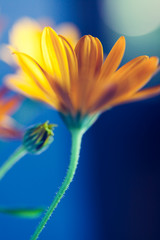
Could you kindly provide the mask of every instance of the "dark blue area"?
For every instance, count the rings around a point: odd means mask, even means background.
[[[160,220],[160,210],[159,206],[160,198],[160,97],[144,101],[117,107],[101,115],[97,122],[85,135],[83,139],[80,159],[75,178],[41,235],[39,240],[118,240],[160,240],[159,224]],[[64,178],[69,162],[71,141],[70,136],[59,116],[55,111],[43,105],[27,100],[15,115],[16,120],[26,126],[41,122],[49,121],[59,125],[55,130],[55,140],[47,151],[38,156],[27,155],[15,165],[0,183],[0,206],[19,207],[49,206]],[[0,3],[1,11],[8,19],[8,24],[1,37],[1,43],[7,42],[8,29],[18,17],[27,16],[38,18],[49,16],[57,23],[72,21],[78,26],[82,34],[91,34],[101,39],[106,54],[119,36],[107,28],[102,21],[99,10],[99,0],[55,1],[50,0],[22,1],[18,0],[12,1],[6,0]],[[0,215],[0,240],[29,240],[41,219],[31,220],[20,219],[4,215]],[[150,45],[151,37],[148,43],[147,36],[140,37],[140,41],[127,38],[128,44],[124,62],[142,54],[155,54],[155,46]],[[1,156],[0,165],[4,162],[11,153],[21,144],[18,142],[0,143]],[[4,75],[14,70],[0,61],[0,72],[1,82]],[[160,82],[158,75],[152,80],[151,85]],[[143,40],[147,44],[143,48]],[[157,56],[160,51],[157,47]]]

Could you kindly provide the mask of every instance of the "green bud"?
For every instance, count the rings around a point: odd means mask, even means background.
[[[53,130],[56,125],[54,124],[49,124],[49,122],[48,121],[43,124],[39,124],[29,128],[25,133],[23,139],[23,146],[28,153],[35,154],[39,154],[47,149],[54,139],[53,137],[54,135]]]

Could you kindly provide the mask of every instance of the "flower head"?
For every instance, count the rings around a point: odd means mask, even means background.
[[[88,35],[81,38],[74,49],[67,39],[61,35],[57,35],[55,31],[49,27],[45,27],[41,36],[41,47],[43,59],[43,64],[34,59],[26,54],[15,51],[19,64],[26,76],[26,79],[19,75],[13,75],[8,77],[6,82],[11,88],[20,92],[27,96],[44,102],[50,105],[61,113],[66,124],[72,126],[81,126],[85,121],[88,126],[93,123],[95,116],[108,109],[119,104],[149,97],[154,95],[160,92],[160,86],[144,90],[140,90],[151,78],[158,68],[158,57],[141,56],[132,60],[117,70],[119,66],[125,50],[125,38],[121,36],[115,44],[103,64],[103,49],[100,41],[96,38]]]
[[[4,87],[0,89],[0,138],[5,139],[18,139],[22,138],[23,133],[20,129],[16,127],[16,122],[10,117],[10,113],[11,114],[16,111],[16,110],[20,104],[22,98],[20,96],[6,97],[6,93],[9,91]]]
[[[52,143],[54,134],[53,132],[53,128],[57,125],[53,124],[49,124],[48,121],[43,124],[39,124],[35,126],[29,128],[25,133],[23,139],[23,145],[25,149],[28,153],[37,154],[39,154],[48,148],[51,143]]]

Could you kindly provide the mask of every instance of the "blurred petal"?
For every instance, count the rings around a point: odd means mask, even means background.
[[[120,78],[120,76],[125,76],[126,74],[130,74],[130,71],[137,67],[140,63],[147,59],[149,59],[149,57],[145,55],[144,56],[140,56],[133,59],[121,67],[113,74],[113,78]]]
[[[5,115],[9,113],[11,113],[17,109],[20,103],[22,98],[19,96],[15,96],[5,101],[1,101],[0,104],[0,119]]]
[[[40,217],[44,210],[44,208],[12,208],[0,207],[0,213],[11,215],[15,217],[16,215],[16,217],[25,218],[31,219]]]
[[[19,127],[16,121],[16,124],[15,121],[7,114],[10,114],[14,112],[19,106],[22,100],[22,97],[17,95],[18,96],[12,96],[12,97],[4,95],[10,91],[5,87],[2,87],[0,90],[0,138],[7,140],[14,139],[21,139],[21,138],[23,134],[22,128]]]
[[[0,88],[0,102],[2,98],[9,90],[7,89],[8,88],[4,86]]]
[[[0,126],[0,138],[7,140],[16,139],[22,139],[23,133],[21,130],[15,128],[14,130],[14,128],[4,127]]]
[[[154,86],[156,87],[151,87],[140,91],[136,93],[130,98],[129,97],[128,102],[137,101],[145,99],[152,97],[153,97],[160,94],[160,86]]]
[[[124,76],[116,81],[113,81],[113,84],[116,84],[117,88],[116,87],[116,92],[114,93],[112,98],[107,102],[103,105],[101,106],[100,111],[103,111],[107,109],[116,105],[130,101],[130,98],[135,95],[137,91],[145,85],[156,71],[157,69],[158,64],[158,60],[156,57],[152,57],[149,59],[147,58],[134,68],[133,67],[133,71],[130,71],[130,74],[127,74],[125,79]]]
[[[10,116],[4,115],[0,122],[0,138],[7,140],[11,140],[11,139],[13,140],[22,139],[24,130],[23,131],[23,127],[17,122],[12,118]]]
[[[117,83],[117,91],[115,95],[113,100],[109,103],[112,105],[116,105],[119,102],[123,101],[129,98],[145,85],[150,79],[155,72],[157,71],[158,63],[158,58],[156,57],[151,57],[149,60],[148,58],[144,60],[138,65],[134,68],[124,77],[124,76],[116,81]]]
[[[0,59],[9,65],[13,65],[12,66],[16,65],[15,57],[12,55],[10,50],[8,46],[9,45],[3,44],[1,45],[0,46]]]

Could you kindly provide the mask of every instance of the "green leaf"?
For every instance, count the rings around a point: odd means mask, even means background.
[[[0,207],[0,213],[11,215],[16,217],[25,218],[32,219],[40,217],[40,216],[43,212],[46,209],[42,207],[40,208],[12,208]]]

